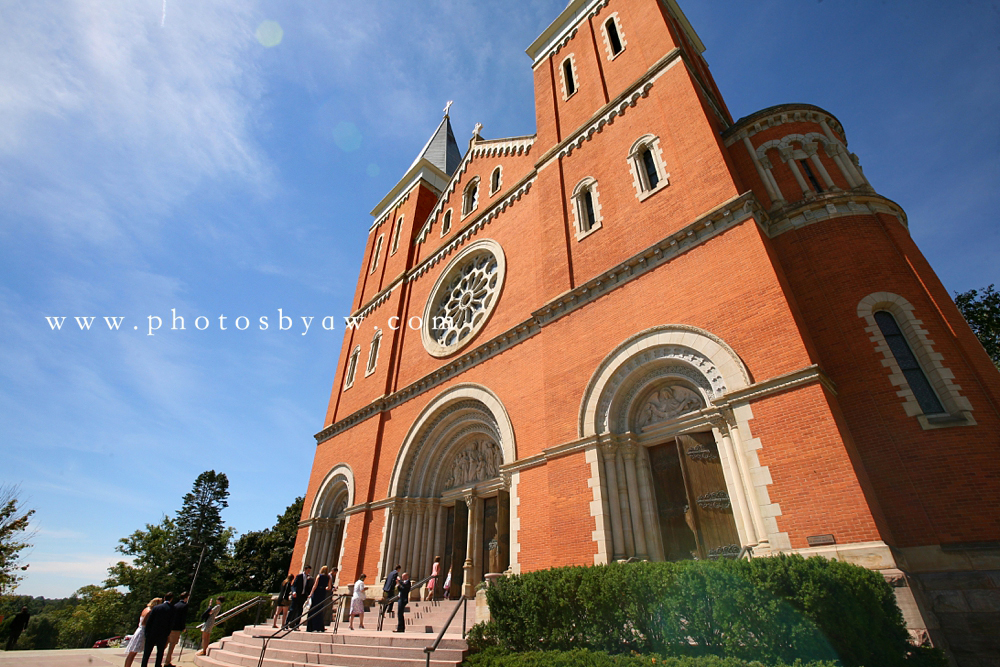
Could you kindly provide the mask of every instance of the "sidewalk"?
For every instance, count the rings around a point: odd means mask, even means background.
[[[124,667],[126,651],[116,648],[96,649],[19,650],[13,651],[0,651],[0,667],[75,667]],[[188,667],[194,665],[195,649],[185,649],[180,660],[176,659],[180,647],[174,653],[174,665]],[[138,653],[132,667],[140,667],[142,655]],[[150,659],[150,665],[155,664],[155,650]]]

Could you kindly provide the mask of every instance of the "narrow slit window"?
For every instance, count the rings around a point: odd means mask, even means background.
[[[371,374],[376,369],[381,337],[382,336],[381,331],[378,331],[373,338],[370,349],[366,371],[366,375]]]
[[[360,347],[356,347],[349,359],[344,389],[346,390],[352,386],[355,378],[360,351]]]
[[[563,62],[563,70],[567,97],[568,97],[574,94],[576,89],[576,85],[573,74],[572,60],[568,59]]]
[[[445,214],[443,220],[441,230],[441,235],[443,236],[450,232],[451,227],[452,215],[452,211],[450,208]]]
[[[491,194],[495,193],[499,190],[501,182],[501,169],[498,165],[494,170],[491,177],[491,188],[490,190]]]
[[[390,254],[395,254],[398,250],[403,223],[403,216],[397,219],[397,220]]]
[[[623,49],[622,43],[620,38],[614,18],[610,18],[605,24],[605,27],[609,42],[612,54],[613,57],[620,53]]]
[[[821,193],[824,191],[814,174],[807,160],[799,160],[804,170],[809,181],[817,193]]]
[[[593,192],[588,188],[583,192],[582,201],[583,214],[582,218],[583,228],[581,231],[586,232],[594,228],[596,221],[596,216],[594,204]]]
[[[906,338],[892,314],[886,311],[879,311],[874,313],[874,318],[890,350],[904,376],[922,411],[927,415],[942,414],[946,412],[919,364]]]
[[[374,254],[371,268],[369,273],[374,273],[377,268],[384,239],[384,235],[378,238]]]
[[[648,189],[656,188],[660,179],[656,164],[655,159],[649,147],[644,147],[641,151],[640,158],[645,172]]]

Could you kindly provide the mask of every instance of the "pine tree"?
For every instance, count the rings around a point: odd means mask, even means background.
[[[202,591],[213,590],[219,583],[219,562],[225,557],[232,532],[226,529],[221,517],[221,511],[228,506],[228,480],[227,475],[210,470],[199,475],[195,481],[192,491],[183,497],[183,503],[175,519],[177,544],[173,551],[170,567],[171,571],[183,582],[192,582],[197,570],[198,576],[196,585]],[[192,598],[200,597],[193,589]]]

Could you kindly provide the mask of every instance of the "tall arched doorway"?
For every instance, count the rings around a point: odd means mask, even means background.
[[[734,351],[718,338],[693,327],[674,325],[654,328],[625,341],[604,360],[591,380],[581,406],[580,435],[595,437],[600,451],[599,481],[605,520],[604,543],[606,560],[637,559],[662,560],[713,559],[738,556],[742,547],[766,543],[764,524],[742,449],[731,410],[717,402],[726,394],[750,385],[748,373]]]
[[[470,595],[489,572],[501,573],[509,567],[511,548],[509,484],[501,468],[515,460],[513,432],[505,411],[497,398],[482,387],[462,385],[446,392],[431,402],[412,426],[398,456],[390,485],[391,494],[389,523],[383,550],[381,573],[383,578],[397,563],[409,572],[414,581],[430,575],[435,557],[441,559],[441,579],[437,584],[438,593],[449,570],[452,576],[450,596]]]
[[[312,566],[317,573],[322,566],[339,567],[349,517],[344,510],[353,505],[354,487],[353,473],[348,465],[341,464],[332,469],[322,483],[310,510],[310,516],[308,520],[309,536],[303,562]]]

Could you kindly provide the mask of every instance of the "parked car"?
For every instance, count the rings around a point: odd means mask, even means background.
[[[109,638],[96,641],[92,648],[102,648],[117,647],[121,645],[123,638],[119,636]]]

